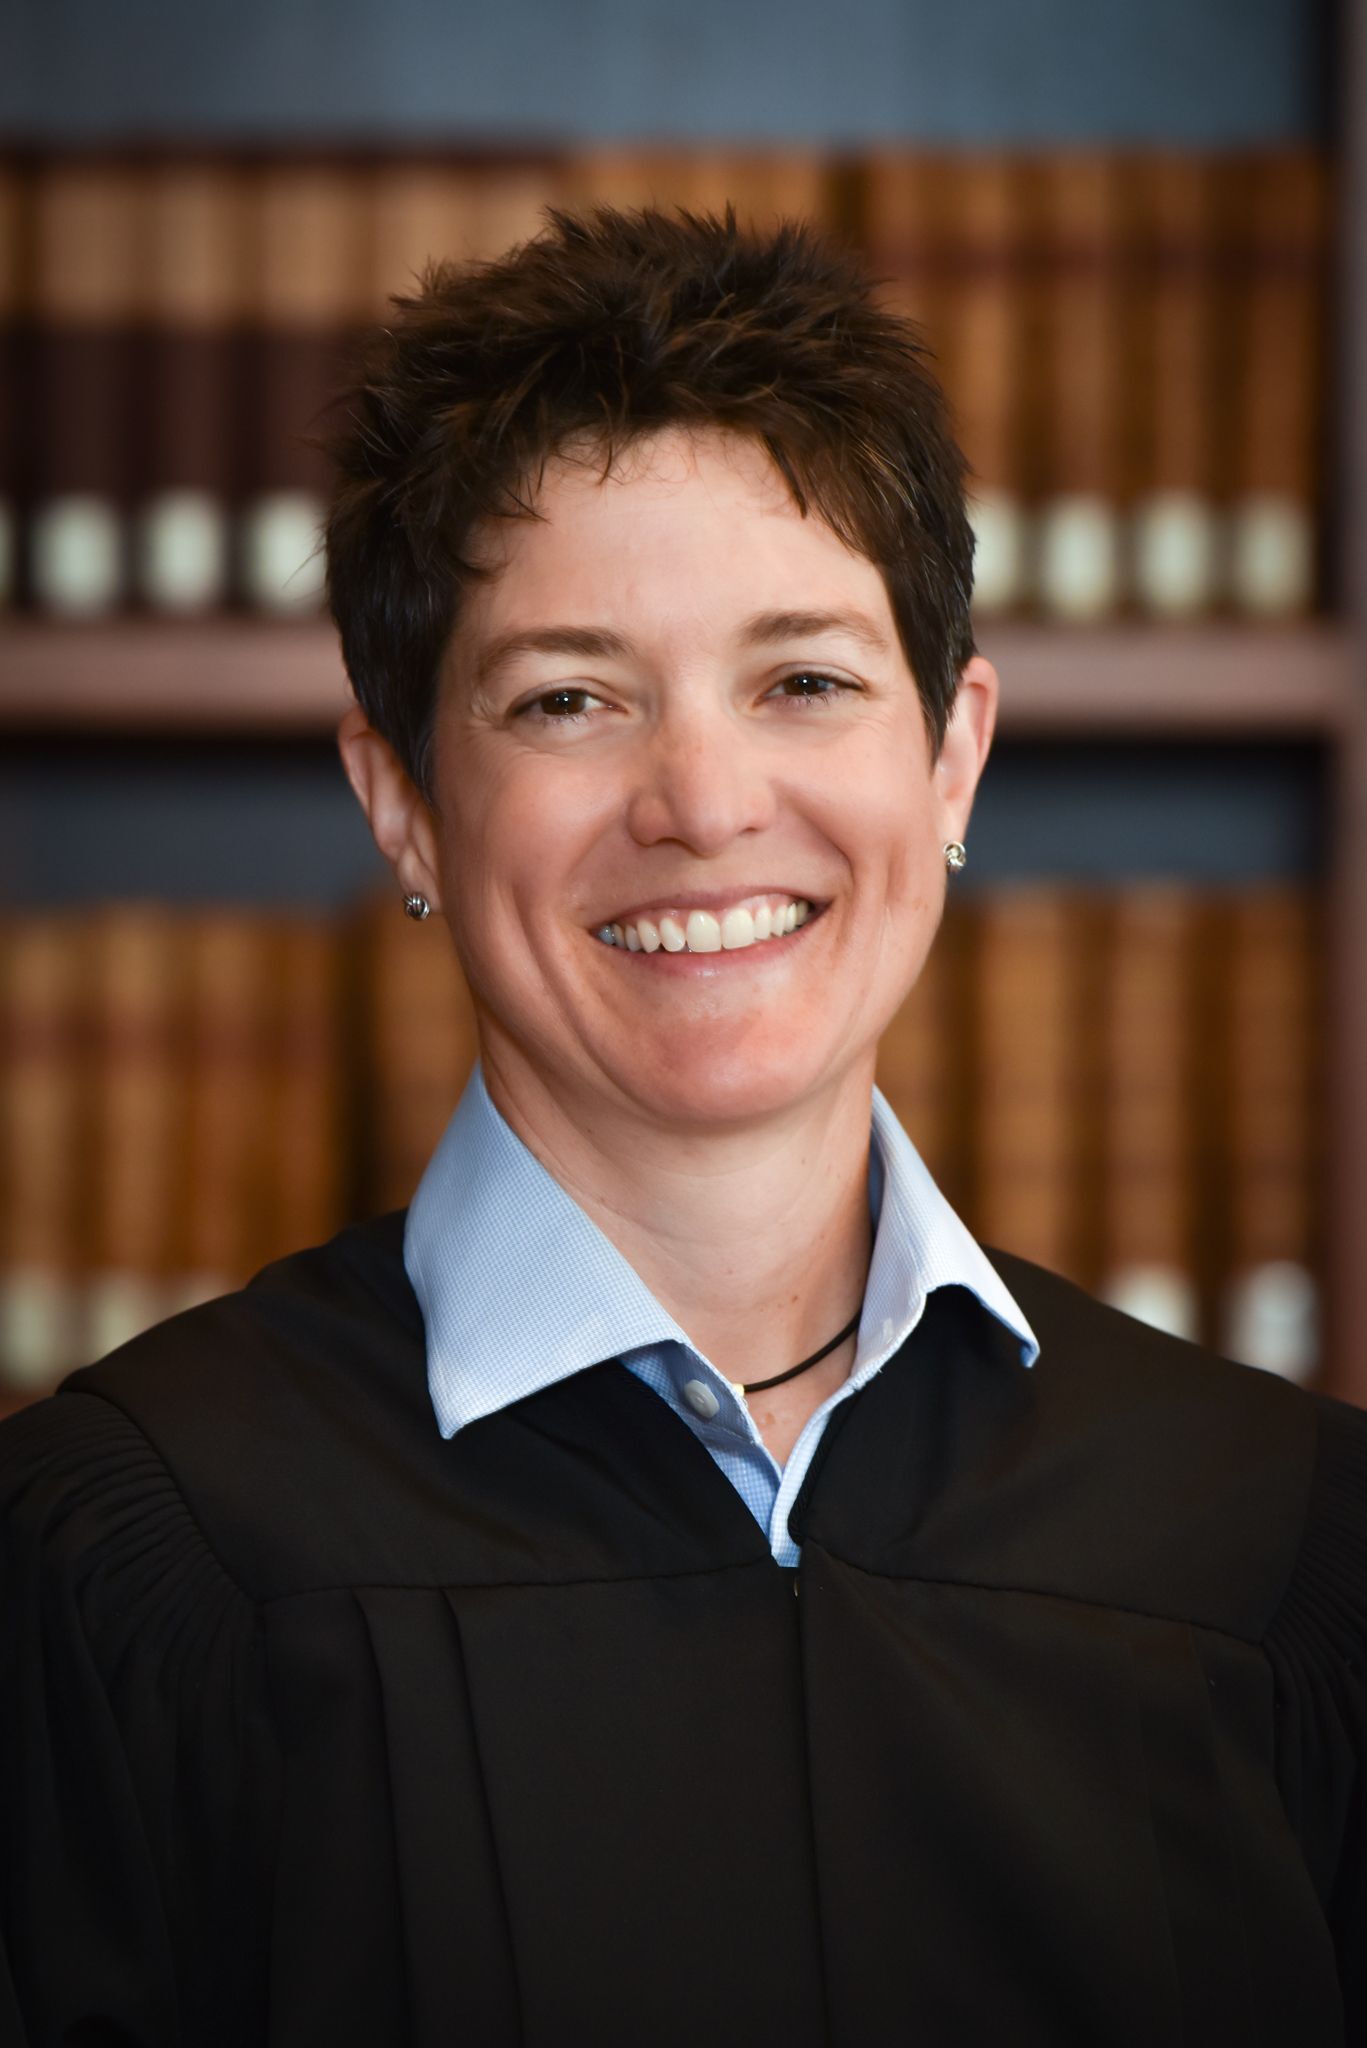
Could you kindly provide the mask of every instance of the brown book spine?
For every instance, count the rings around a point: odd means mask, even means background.
[[[1100,1050],[1099,1098],[1102,1292],[1114,1305],[1171,1333],[1194,1339],[1200,1336],[1200,1309],[1194,1236],[1196,1019],[1192,961],[1198,930],[1193,897],[1185,890],[1157,887],[1125,889],[1112,899],[1105,921],[1099,1034]]]
[[[182,1205],[182,1136],[186,1095],[183,1057],[181,957],[174,917],[159,904],[109,904],[91,918],[89,988],[92,1041],[89,1140],[89,1262],[86,1284],[86,1351],[99,1357],[161,1318],[175,1301],[175,1250]]]
[[[434,918],[420,925],[404,918],[394,897],[388,893],[362,913],[360,939],[363,964],[366,1101],[366,1181],[374,1211],[387,1211],[408,1202],[457,1102],[478,1053],[473,1011],[444,921]]]
[[[385,158],[374,164],[367,177],[367,209],[372,225],[368,243],[371,265],[366,297],[371,317],[384,318],[392,296],[410,296],[429,264],[493,259],[536,235],[545,226],[545,210],[565,198],[565,171],[560,159],[552,154],[479,161],[426,157]]]
[[[722,217],[728,204],[734,207],[739,226],[768,230],[781,219],[803,219],[822,229],[830,224],[834,202],[833,176],[828,160],[817,152],[791,149],[671,148],[608,145],[576,151],[565,167],[565,191],[571,205],[605,204],[626,210],[654,207]]]
[[[21,452],[21,388],[28,376],[28,327],[30,315],[31,259],[30,182],[19,159],[0,159],[0,610],[6,609],[16,596],[19,510],[23,464]]]
[[[1067,893],[1043,886],[1000,890],[980,900],[975,938],[973,974],[975,1081],[972,1225],[981,1239],[1085,1281],[1086,1247],[1080,1167],[1089,1080],[1090,1037],[1084,1029],[1083,976],[1086,954],[1083,930]]]
[[[957,158],[945,183],[947,250],[940,313],[943,371],[962,446],[971,464],[970,509],[975,532],[974,609],[979,616],[1001,615],[1020,606],[1027,587],[1023,393],[1026,387],[1027,311],[1019,166],[1007,155],[982,151]]]
[[[281,920],[272,936],[273,973],[276,1001],[273,1068],[269,1094],[262,1107],[267,1123],[272,1164],[271,1241],[257,1249],[259,1258],[275,1257],[321,1241],[343,1225],[349,1192],[344,1153],[345,1051],[338,933],[315,918],[295,916]]]
[[[141,181],[122,163],[83,158],[43,158],[36,168],[34,201],[34,389],[36,470],[28,534],[27,584],[38,608],[66,618],[105,615],[122,604],[127,588],[127,527],[132,495],[132,403],[135,385],[135,325],[143,219]]]
[[[1228,304],[1230,373],[1235,400],[1231,456],[1230,596],[1236,608],[1259,617],[1286,618],[1309,611],[1315,603],[1319,451],[1325,371],[1324,298],[1330,198],[1327,166],[1319,154],[1297,149],[1232,160],[1227,172],[1227,202],[1232,221],[1234,289]]]
[[[0,930],[0,1382],[16,1397],[47,1393],[65,1372],[82,1362],[79,1311],[81,1248],[80,1188],[90,1165],[80,1142],[83,1041],[83,935],[81,922],[67,914],[33,914],[11,917]]]
[[[954,173],[953,160],[929,151],[889,148],[868,150],[860,160],[857,180],[859,237],[872,272],[884,287],[882,296],[890,308],[917,325],[936,365],[943,368],[945,345],[949,198]]]
[[[1223,1345],[1231,1356],[1301,1381],[1314,1377],[1319,1357],[1318,1219],[1316,1193],[1319,1181],[1323,962],[1319,913],[1306,891],[1266,887],[1243,893],[1229,904],[1227,926],[1224,1105],[1228,1233]]]
[[[1048,615],[1086,622],[1114,613],[1124,598],[1122,519],[1127,491],[1126,437],[1129,396],[1125,343],[1128,321],[1126,182],[1116,157],[1091,151],[1057,152],[1033,162],[1025,186],[1031,210],[1035,281],[1035,460],[1039,489],[1035,572],[1039,605]]]
[[[230,164],[174,158],[147,169],[146,277],[142,302],[139,503],[135,537],[135,573],[139,595],[154,611],[181,614],[217,609],[228,600],[233,480],[237,429],[235,384],[237,339],[244,297],[244,221],[240,180]]]
[[[876,1082],[911,1138],[934,1180],[955,1207],[966,1199],[968,1062],[966,1056],[969,989],[966,984],[972,916],[969,902],[951,902],[915,985],[882,1037],[878,1051]]]
[[[185,920],[182,927],[186,997],[184,1036],[188,1083],[184,1122],[185,1189],[177,1261],[184,1300],[207,1299],[245,1281],[267,1253],[271,1196],[270,1162],[274,1140],[269,1099],[272,1012],[277,992],[269,921],[254,910],[207,906]]]
[[[1135,596],[1142,608],[1159,617],[1188,618],[1213,610],[1219,595],[1218,424],[1222,402],[1217,350],[1219,299],[1217,186],[1211,158],[1190,152],[1163,151],[1146,156],[1137,166],[1138,260],[1137,334],[1141,345],[1136,363],[1137,495],[1134,511],[1132,570]]]
[[[327,411],[344,385],[346,366],[358,329],[369,318],[373,262],[367,180],[357,167],[314,160],[253,166],[245,176],[249,328],[244,338],[243,388],[247,425],[238,565],[242,595],[249,608],[283,616],[314,614],[322,601],[325,569],[320,534],[328,478],[326,463],[315,441],[327,428]]]

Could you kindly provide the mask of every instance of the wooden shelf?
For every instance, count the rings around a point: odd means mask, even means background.
[[[318,621],[278,623],[233,618],[194,622],[122,619],[76,626],[20,619],[0,629],[0,727],[62,730],[135,731],[273,736],[330,732],[350,698],[333,628]]]
[[[1130,623],[1075,629],[1020,624],[981,629],[982,650],[1001,672],[1003,735],[1333,737],[1353,728],[1360,706],[1349,631],[1328,621],[1272,628],[1223,623],[1177,628]],[[78,626],[17,619],[0,628],[0,729],[280,736],[331,733],[349,700],[334,630],[322,621],[276,623],[231,618],[193,623],[133,619]]]

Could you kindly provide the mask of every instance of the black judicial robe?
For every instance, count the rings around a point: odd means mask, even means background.
[[[1319,2048],[1367,2039],[1367,1709],[1367,1417],[1148,1331],[1034,1267],[992,1255],[1043,1344],[1033,1372],[1020,1368],[1014,1340],[962,1289],[936,1293],[908,1346],[837,1414],[797,1512],[801,1569],[781,1570],[744,1505],[681,1420],[619,1363],[607,1362],[442,1441],[427,1398],[421,1321],[402,1269],[398,1217],[274,1266],[245,1290],[161,1326],[0,1428],[4,1546],[0,2038],[6,2043],[632,2048],[880,2043]]]

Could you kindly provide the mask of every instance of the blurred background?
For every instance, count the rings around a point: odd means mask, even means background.
[[[351,1219],[405,1202],[459,1092],[474,1040],[444,931],[406,922],[337,767],[331,736],[347,692],[320,595],[318,460],[306,444],[360,334],[430,259],[492,255],[535,232],[543,206],[602,200],[807,216],[866,253],[891,301],[923,323],[975,472],[978,641],[1002,672],[1004,713],[940,946],[885,1044],[880,1078],[943,1186],[977,1233],[1232,1355],[1367,1402],[1367,826],[1362,545],[1367,363],[1361,120],[1367,89],[1362,0],[955,0],[787,0],[511,0],[496,9],[433,0],[19,1],[0,26],[0,1407],[30,1398],[138,1328]]]

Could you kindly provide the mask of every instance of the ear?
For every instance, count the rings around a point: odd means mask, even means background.
[[[337,732],[338,749],[348,780],[366,816],[377,847],[390,864],[404,894],[421,893],[435,911],[442,910],[438,882],[436,833],[431,811],[387,740],[369,724],[362,709],[353,705],[343,717]]]
[[[990,749],[996,721],[999,693],[997,673],[990,662],[976,654],[964,667],[942,748],[931,775],[940,808],[940,820],[945,839],[962,839],[966,831],[976,788]]]

